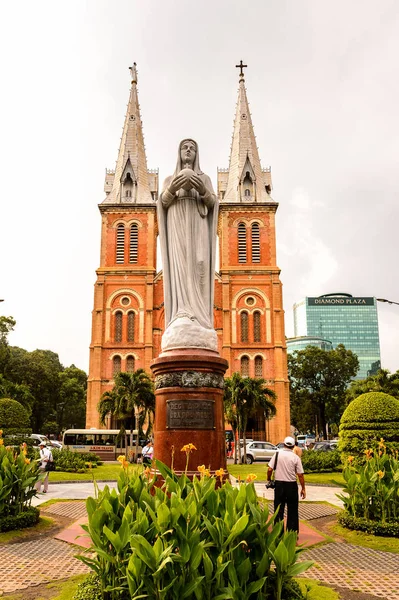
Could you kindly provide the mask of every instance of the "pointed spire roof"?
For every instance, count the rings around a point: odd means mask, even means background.
[[[268,202],[272,201],[265,187],[269,182],[269,173],[264,173],[261,166],[246,92],[243,68],[247,65],[243,65],[242,60],[240,65],[236,66],[240,68],[238,96],[231,149],[228,178],[226,190],[223,200],[225,202],[241,202],[243,191],[242,183],[245,177],[248,171],[255,186],[255,193],[253,201],[260,202]]]
[[[126,199],[123,195],[123,187],[122,183],[127,170],[132,171],[131,175],[135,188],[133,195],[129,197],[128,202],[143,203],[154,203],[150,189],[141,118],[140,113],[140,108],[138,100],[137,85],[138,81],[136,63],[133,63],[133,67],[130,68],[131,76],[131,84],[130,95],[119,150],[111,191],[107,196],[103,203],[110,204],[121,203],[125,203]]]

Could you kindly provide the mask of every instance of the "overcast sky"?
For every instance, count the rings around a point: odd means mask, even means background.
[[[0,314],[11,315],[18,321],[9,343],[31,350],[38,348],[56,351],[65,367],[72,363],[88,371],[93,287],[100,257],[100,215],[97,206],[103,199],[104,170],[115,166],[130,86],[129,67],[136,60],[139,73],[139,93],[149,169],[159,167],[161,180],[174,170],[177,145],[181,137],[192,137],[199,142],[202,169],[212,177],[215,188],[217,167],[227,167],[238,86],[238,70],[234,67],[241,59],[247,64],[246,85],[262,166],[272,165],[273,197],[280,204],[277,215],[277,252],[283,285],[287,336],[293,335],[292,303],[303,297],[341,291],[357,295],[382,297],[399,302],[398,258],[399,254],[399,71],[399,3],[395,0],[308,1],[296,0],[203,0],[199,2],[160,0],[70,0],[66,1],[2,2],[1,67],[1,184],[0,285]],[[398,349],[399,305],[378,304],[382,366],[393,371],[399,368]]]

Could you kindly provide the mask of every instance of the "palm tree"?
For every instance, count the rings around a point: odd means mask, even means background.
[[[132,373],[122,372],[117,374],[114,379],[115,384],[113,389],[104,393],[101,398],[98,407],[101,423],[105,425],[105,420],[108,415],[114,416],[119,420],[124,421],[129,427],[131,431],[131,436],[130,445],[132,445],[132,432],[134,428],[137,412],[139,416],[138,430],[141,430],[146,419],[148,423],[146,434],[147,437],[151,431],[155,409],[155,399],[153,382],[144,369],[138,369]],[[139,433],[136,442],[136,460],[137,458]]]
[[[225,414],[226,418],[233,428],[234,421],[237,432],[242,435],[244,451],[244,460],[246,463],[246,429],[249,418],[256,415],[260,408],[264,412],[265,419],[269,419],[276,414],[276,409],[275,404],[276,395],[272,389],[266,387],[267,380],[260,378],[242,377],[239,373],[233,373],[232,377],[226,378],[225,383],[224,402],[225,400]],[[235,443],[235,462],[237,462],[237,452]],[[241,451],[239,448],[239,458],[241,462]]]

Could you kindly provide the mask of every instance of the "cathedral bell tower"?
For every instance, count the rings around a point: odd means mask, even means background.
[[[158,170],[147,170],[147,165],[137,89],[137,69],[135,64],[130,68],[131,86],[129,99],[115,171],[106,170],[104,190],[107,196],[99,206],[102,220],[100,265],[98,269],[94,292],[94,307],[92,315],[92,334],[88,386],[86,427],[99,427],[98,403],[104,391],[112,389],[114,375],[121,371],[133,371],[141,367],[149,371],[149,365],[154,356],[153,339],[153,293],[156,264],[156,201],[158,194]]]
[[[277,443],[290,433],[288,374],[280,273],[276,260],[276,243],[275,216],[278,206],[271,196],[272,184],[270,167],[262,168],[260,161],[246,91],[242,60],[240,64],[239,87],[229,165],[229,169],[218,169],[218,194],[220,202],[218,227],[219,243],[220,271],[215,292],[216,320],[220,338],[221,354],[229,363],[229,373],[238,372],[243,376],[264,377],[277,395],[277,416],[266,424],[261,413],[248,426],[247,435]]]

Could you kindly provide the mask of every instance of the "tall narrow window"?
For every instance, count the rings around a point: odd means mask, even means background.
[[[248,314],[246,311],[242,311],[240,316],[241,322],[241,342],[248,342]]]
[[[116,237],[116,263],[120,264],[120,263],[124,264],[124,250],[125,232],[125,228],[123,224],[118,224],[117,228]]]
[[[239,263],[247,263],[247,246],[246,231],[246,227],[244,223],[239,223],[238,228],[238,253]]]
[[[255,359],[255,377],[258,378],[262,378],[263,376],[263,358],[260,356],[256,356]]]
[[[244,377],[249,377],[249,359],[247,356],[243,356],[241,359],[241,375]]]
[[[119,311],[115,313],[115,342],[121,342],[122,340],[122,321],[123,315],[121,311]]]
[[[130,247],[129,262],[132,263],[137,263],[138,259],[138,226],[135,222],[131,225],[130,232]]]
[[[130,373],[134,372],[135,368],[135,360],[134,356],[129,355],[126,359],[126,370],[129,374]]]
[[[119,356],[114,356],[113,359],[113,374],[114,376],[117,374],[121,372],[121,357]]]
[[[128,313],[127,334],[127,341],[130,342],[134,342],[135,334],[135,314],[132,310]]]
[[[259,224],[257,223],[253,223],[252,226],[251,230],[252,244],[252,262],[255,263],[259,263],[260,261],[260,233]]]
[[[260,342],[261,340],[261,314],[258,310],[253,313],[253,336],[254,342]]]

